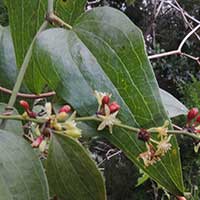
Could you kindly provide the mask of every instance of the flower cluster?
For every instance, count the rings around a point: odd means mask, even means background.
[[[166,121],[163,126],[149,129],[149,130],[144,129],[140,129],[140,130],[138,134],[138,139],[139,139],[145,142],[147,150],[148,151],[139,154],[138,158],[142,159],[146,167],[152,165],[158,161],[160,161],[162,156],[163,156],[171,149],[172,145],[170,144],[170,140],[172,136],[173,135],[168,135],[167,130],[168,132],[168,127],[169,123],[170,122]],[[151,133],[149,132],[153,132],[157,133],[157,140],[151,138]]]
[[[186,127],[185,126],[186,131],[191,132],[199,136],[200,136],[200,114],[198,108],[191,108],[188,112],[187,116],[187,120]],[[194,151],[197,152],[198,152],[198,151],[200,147],[200,141],[198,140],[194,140]]]
[[[51,129],[53,129],[57,131],[62,131],[62,133],[63,133],[74,138],[80,138],[81,136],[81,130],[78,128],[77,128],[75,120],[76,114],[76,112],[74,112],[70,115],[69,115],[64,111],[58,111],[60,112],[56,115],[52,115],[51,118],[50,125]]]
[[[186,128],[191,131],[195,133],[200,133],[200,126],[199,128],[200,122],[200,114],[198,108],[193,108],[189,110],[187,116],[187,121]]]
[[[98,91],[94,91],[94,94],[97,99],[98,104],[97,117],[101,119],[102,121],[98,127],[98,130],[103,130],[107,125],[109,128],[109,132],[112,133],[112,128],[114,124],[120,123],[120,120],[116,118],[120,108],[119,104],[116,102],[115,101],[110,103],[111,94],[99,92]]]
[[[51,133],[58,132],[62,134],[65,134],[74,138],[78,138],[81,137],[81,130],[77,127],[75,122],[76,112],[71,113],[71,108],[69,105],[65,105],[59,109],[58,113],[53,113],[52,110],[52,104],[48,102],[45,105],[42,110],[42,115],[40,111],[38,113],[31,110],[29,105],[28,102],[22,100],[21,102],[20,100],[20,105],[24,108],[25,112],[21,116],[26,119],[28,118],[41,119],[41,118],[45,120],[43,124],[37,125],[39,124],[32,123],[33,126],[34,124],[34,128],[33,135],[35,136],[31,144],[33,148],[39,148],[41,152],[43,152],[48,148],[48,144],[51,134]]]

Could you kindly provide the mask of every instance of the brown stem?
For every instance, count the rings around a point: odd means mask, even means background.
[[[72,30],[72,26],[66,23],[60,18],[57,16],[52,12],[51,13],[47,13],[46,18],[47,21],[52,24],[57,25],[61,27],[65,27],[70,30],[71,28]]]
[[[200,21],[188,14],[185,10],[181,9],[176,6],[172,3],[173,2],[168,1],[163,2],[172,6],[172,7],[181,12],[182,11],[184,15],[198,24],[200,24]]]
[[[50,97],[55,95],[57,94],[53,91],[45,93],[43,93],[38,95],[34,94],[30,94],[22,93],[18,92],[20,93],[17,93],[17,97],[19,97],[31,99],[36,99]],[[8,94],[12,94],[12,91],[6,88],[0,86],[0,91]]]
[[[180,10],[179,10],[182,16],[184,21],[188,27],[192,30],[193,30],[193,28],[192,24],[188,21],[187,17],[186,17],[183,9],[177,1],[175,0],[175,2],[177,6]],[[195,34],[198,40],[200,40],[200,36],[195,32],[194,34]]]
[[[185,43],[191,35],[195,33],[200,27],[200,24],[199,24],[185,36],[179,45],[177,50],[175,50],[171,51],[158,54],[147,56],[150,58],[148,59],[153,59],[167,56],[172,55],[180,55],[185,56],[196,61],[199,65],[200,64],[199,57],[195,57],[186,53],[182,52],[182,48]]]

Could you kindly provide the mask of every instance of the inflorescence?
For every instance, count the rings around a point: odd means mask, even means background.
[[[36,112],[31,109],[28,102],[21,100],[20,105],[24,108],[24,112],[22,116],[25,119],[42,119],[45,121],[42,124],[32,123],[34,127],[34,138],[32,141],[32,147],[39,148],[41,152],[45,152],[48,148],[48,144],[52,133],[64,134],[77,139],[82,136],[81,130],[77,127],[76,120],[81,122],[81,118],[76,118],[76,111],[72,112],[71,106],[67,105],[62,106],[57,112],[53,112],[52,104],[48,102],[44,104],[42,115],[41,112]],[[129,127],[129,130],[137,131],[137,138],[145,143],[146,150],[138,155],[138,160],[142,160],[145,167],[147,167],[156,163],[171,150],[172,146],[170,142],[172,135],[168,133],[169,121],[165,121],[163,126],[146,129],[143,128],[139,129],[132,127],[124,125],[124,129],[125,128]],[[98,103],[98,107],[95,115],[91,117],[84,117],[82,118],[95,120],[100,122],[100,123],[97,129],[99,132],[107,127],[111,135],[113,132],[113,126],[119,126],[123,127],[123,125],[117,117],[120,110],[120,105],[115,101],[111,101],[111,94],[102,92],[94,91],[94,95],[96,98]],[[200,116],[199,112],[197,108],[192,108],[187,115],[187,121],[186,125],[182,130],[196,134],[200,135]],[[195,140],[195,151],[198,151],[200,144],[199,140]]]

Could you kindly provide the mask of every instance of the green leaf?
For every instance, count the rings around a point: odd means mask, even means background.
[[[12,40],[9,27],[4,27],[0,26],[0,72],[1,70],[0,77],[0,86],[8,89],[12,89],[14,85],[17,75],[17,69],[16,65],[14,49]],[[7,101],[9,96],[4,93],[0,92],[0,101],[3,102],[3,101],[6,102]]]
[[[47,175],[50,187],[50,192],[52,196],[56,196],[60,199],[64,199],[77,200],[101,200],[105,199],[105,191],[103,179],[95,164],[91,159],[85,150],[78,142],[71,138],[67,136],[63,135],[54,135],[50,144],[49,153],[46,165]]]
[[[73,25],[76,19],[85,11],[85,7],[87,2],[87,0],[56,0],[55,3],[55,13],[60,17],[66,22],[71,25]]]
[[[20,68],[23,62],[26,53],[37,31],[41,25],[44,20],[45,11],[47,6],[47,1],[43,1],[35,0],[37,1],[19,0],[14,1],[10,0],[5,0],[5,3],[8,9],[9,18],[9,22],[11,30],[11,32],[14,44],[16,59],[17,67]],[[26,82],[28,86],[32,91],[36,92],[40,92],[43,86],[44,82],[42,78],[39,73],[38,69],[33,66],[37,64],[33,62],[32,60],[29,67],[28,72],[25,77],[26,78]]]
[[[19,121],[12,120],[8,120],[7,124],[6,122],[5,130],[16,133],[18,135],[22,135],[23,131],[22,127],[22,123]],[[4,112],[6,107],[6,104],[2,103],[0,103],[0,113]],[[17,110],[15,110],[14,109],[13,114],[18,114]],[[1,124],[1,119],[0,122]]]
[[[41,163],[37,157],[33,150],[30,146],[22,137],[16,136],[17,135],[6,131],[0,130],[0,152],[1,150],[0,159],[0,189],[1,199],[6,200],[14,200],[12,199],[21,200],[45,200],[49,199],[48,196],[48,188],[45,174]]]
[[[73,106],[81,116],[93,115],[96,111],[98,106],[96,100],[93,95],[93,90],[112,93],[112,100],[116,100],[121,106],[119,114],[119,119],[123,122],[129,125],[146,128],[162,125],[168,118],[161,100],[158,86],[150,63],[144,48],[144,42],[141,31],[122,13],[114,9],[107,7],[94,9],[84,14],[78,19],[72,31],[68,31],[63,29],[53,29],[43,32],[39,37],[36,42],[34,53],[35,58],[41,67],[41,72],[49,84],[57,93],[61,97]],[[181,166],[178,145],[174,136],[171,141],[173,146],[172,150],[158,162],[155,165],[145,168],[142,162],[137,160],[139,153],[146,151],[144,143],[138,140],[136,134],[126,130],[115,127],[112,135],[105,131],[99,132],[116,146],[123,150],[127,157],[156,181],[172,193],[181,195],[184,189],[183,186]]]
[[[9,19],[11,30],[12,36],[14,43],[17,65],[19,69],[23,62],[26,53],[37,31],[45,19],[45,15],[47,11],[47,0],[36,0],[32,1],[28,0],[5,0],[6,5],[8,9]],[[68,21],[72,23],[84,10],[84,6],[85,0],[76,0],[78,1],[71,0],[67,1],[61,0],[57,0],[55,4],[56,6],[56,13],[62,18],[68,22]],[[25,78],[27,85],[32,92],[40,93],[44,86],[45,82],[41,76],[39,71],[37,67],[38,63],[31,59]]]
[[[171,118],[181,115],[186,115],[188,111],[188,110],[185,105],[184,105],[177,99],[172,95],[166,91],[161,89],[160,90],[160,94],[164,105],[169,117]]]
[[[0,26],[0,72],[1,70],[0,77],[0,86],[4,88],[4,89],[8,89],[12,90],[17,78],[18,70],[16,65],[16,61],[13,43],[9,27],[4,27]],[[0,90],[0,102],[8,102],[10,95],[4,92],[1,92]],[[29,92],[25,84],[23,84],[20,91],[28,93]]]

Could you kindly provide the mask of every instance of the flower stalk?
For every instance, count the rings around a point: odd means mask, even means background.
[[[27,121],[34,122],[40,124],[42,124],[46,122],[46,119],[41,119],[43,118],[38,119],[30,118],[24,118],[20,115],[0,115],[0,119],[12,120],[23,121]],[[193,133],[188,132],[184,130],[167,130],[167,133],[170,134],[179,135],[183,135],[194,138],[194,139],[199,140],[200,140],[200,136],[197,135]],[[81,117],[77,117],[74,119],[76,122],[93,121],[102,122],[102,119],[98,118],[98,117],[94,115],[92,116]],[[134,131],[132,132],[138,133],[140,130],[141,129],[131,126],[121,123],[115,123],[114,126],[126,129],[127,130]],[[155,131],[157,130],[149,130],[150,133],[159,133]]]

